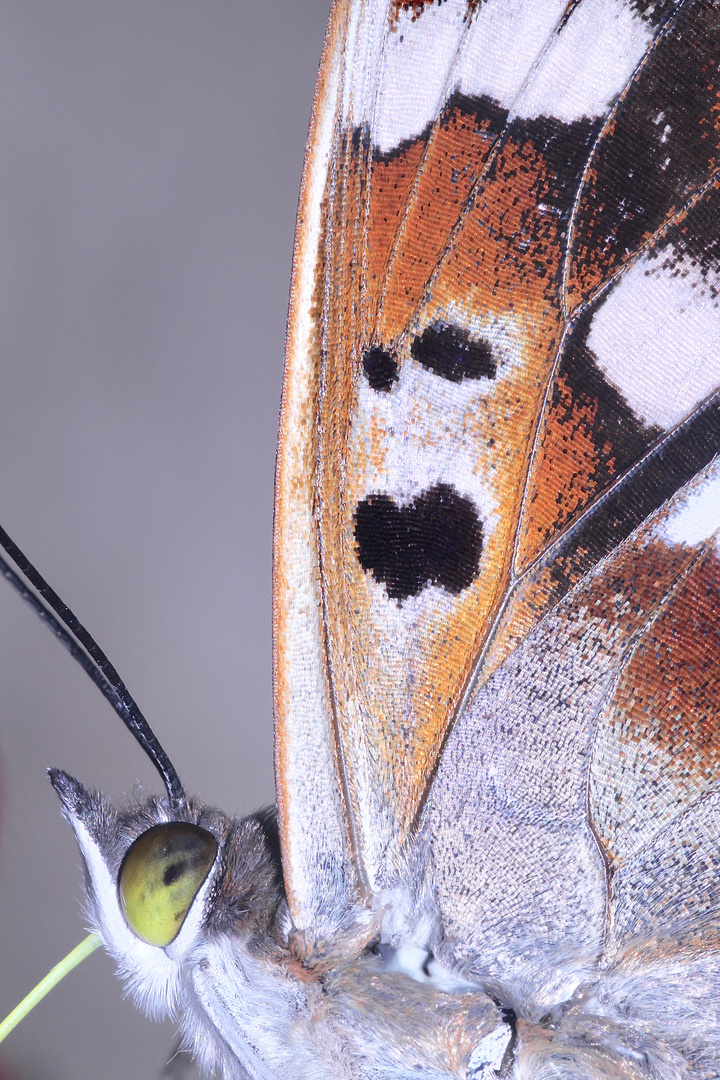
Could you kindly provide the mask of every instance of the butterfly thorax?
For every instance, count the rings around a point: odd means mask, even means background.
[[[175,815],[165,799],[150,798],[116,811],[100,793],[89,791],[67,774],[52,771],[51,778],[78,839],[86,867],[87,918],[115,961],[131,995],[147,1014],[178,1020],[185,1042],[205,1069],[229,1080],[435,1080],[576,1076],[679,1079],[690,1075],[687,1055],[674,1048],[671,1034],[684,1024],[686,981],[672,955],[647,942],[644,954],[638,941],[617,956],[606,955],[579,966],[573,947],[556,949],[553,963],[537,966],[534,987],[524,949],[520,948],[499,967],[488,951],[462,964],[434,904],[433,891],[422,885],[422,833],[416,840],[412,866],[396,887],[379,893],[375,906],[352,906],[334,936],[314,940],[294,925],[285,896],[274,813],[266,810],[237,821],[191,800]],[[120,896],[122,870],[136,844],[165,823],[175,829],[178,819],[214,837],[216,853],[175,937],[166,945],[151,944],[130,927]],[[701,952],[695,963],[698,986],[715,976],[711,958]],[[646,986],[638,1000],[638,980]]]
[[[379,945],[383,913],[362,907],[352,910],[334,938],[313,941],[294,927],[284,894],[274,813],[265,811],[237,821],[191,800],[181,814],[186,821],[210,832],[219,843],[215,862],[173,941],[161,948],[138,937],[124,917],[117,883],[126,854],[138,837],[174,818],[166,800],[151,798],[117,812],[99,792],[90,791],[64,773],[53,773],[53,782],[74,828],[86,866],[86,909],[92,928],[99,934],[137,1004],[154,1017],[169,1016],[180,1023],[185,1041],[208,1071],[219,1070],[226,1079],[276,1080],[291,1075],[298,1080],[380,1080],[384,1077],[441,1080],[465,1075],[475,1047],[489,1038],[488,1053],[499,1061],[512,1033],[501,1010],[480,989],[427,962],[433,955],[422,949]]]

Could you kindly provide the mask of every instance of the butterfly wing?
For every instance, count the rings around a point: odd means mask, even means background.
[[[717,943],[716,880],[719,679],[717,674],[720,500],[719,317],[717,298],[717,130],[707,120],[718,94],[713,84],[720,57],[717,8],[686,5],[666,26],[605,124],[589,159],[568,232],[563,304],[570,318],[537,431],[514,555],[513,582],[484,655],[481,671],[440,763],[428,811],[440,901],[454,961],[475,966],[481,956],[484,974],[522,982],[529,1000],[562,1000],[595,971],[598,955],[617,979],[613,992],[636,1022],[691,1040],[687,1009],[711,1012],[718,988],[712,955]]]
[[[552,611],[570,634],[573,588],[592,589],[594,568],[713,457],[720,444],[710,395],[719,381],[713,247],[718,21],[715,6],[616,0],[356,2],[333,9],[320,78],[300,211],[277,480],[276,602],[277,774],[286,871],[293,914],[301,927],[330,928],[361,888],[374,892],[390,879],[399,850],[420,812],[449,731],[460,716],[433,788],[432,810],[448,834],[435,850],[450,893],[466,894],[468,909],[446,911],[470,942],[482,878],[461,887],[454,875],[476,851],[478,823],[459,841],[452,806],[477,815],[480,804],[451,777],[460,753],[471,771],[513,746],[512,731],[499,725],[483,743],[474,729],[486,680],[532,653],[532,679],[522,682],[529,710],[553,640],[544,622]],[[537,769],[581,773],[599,700],[582,706],[584,736],[560,720],[554,749],[538,750],[529,727],[514,749]],[[634,638],[656,617],[648,609],[621,631],[597,680],[617,678]],[[591,622],[584,654],[589,665],[602,635]],[[562,776],[538,806],[561,807]],[[568,671],[566,692],[580,693],[584,676]],[[578,778],[564,802],[576,812],[582,784]],[[682,579],[682,563],[668,555],[666,571]],[[600,873],[588,839],[587,873]]]
[[[564,1001],[604,954],[605,962],[637,942],[658,961],[658,942],[674,940],[675,959],[679,959],[678,922],[694,948],[709,948],[711,939],[700,927],[716,907],[707,877],[717,870],[711,846],[688,844],[684,834],[700,835],[716,812],[714,802],[720,756],[715,730],[720,688],[713,659],[718,640],[717,599],[720,566],[715,532],[720,526],[720,468],[714,462],[628,538],[566,595],[472,697],[450,737],[434,783],[428,810],[439,899],[455,961],[472,965],[481,956],[485,973],[503,980],[519,979],[528,995]]]

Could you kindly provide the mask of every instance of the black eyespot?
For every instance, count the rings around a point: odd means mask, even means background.
[[[483,529],[472,500],[460,495],[452,485],[437,484],[404,507],[398,507],[392,498],[383,494],[371,494],[358,504],[354,517],[354,529],[358,558],[363,569],[371,572],[374,579],[385,586],[389,598],[402,602],[433,583],[456,595],[471,584],[478,570],[483,547]]]
[[[171,885],[179,879],[185,871],[185,866],[181,863],[176,862],[166,867],[163,872],[163,884],[166,888]]]
[[[452,382],[460,382],[466,379],[495,378],[497,365],[492,353],[492,346],[486,339],[472,339],[466,330],[441,323],[427,326],[420,337],[416,337],[411,343],[411,354],[416,361],[435,374]]]
[[[397,360],[393,354],[379,347],[373,347],[366,352],[363,358],[363,369],[369,384],[372,389],[379,392],[388,392],[399,379],[399,369]]]

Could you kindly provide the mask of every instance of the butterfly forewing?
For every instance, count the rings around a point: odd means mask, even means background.
[[[301,243],[314,214],[314,245],[296,266],[296,280],[314,280],[303,436],[294,426],[280,452],[279,491],[304,491],[303,544],[323,613],[312,634],[289,611],[281,627],[295,655],[301,638],[323,700],[302,736],[328,741],[322,760],[341,775],[344,850],[373,890],[389,880],[397,850],[417,817],[441,748],[471,684],[482,682],[572,586],[716,453],[715,412],[699,409],[717,383],[712,243],[714,112],[700,114],[712,95],[716,17],[713,6],[589,0],[538,4],[449,1],[442,4],[360,3],[335,7],[320,85],[334,84],[333,96],[319,98],[315,124],[326,132],[323,183],[315,151],[310,162],[318,181],[301,206]],[[279,744],[285,845],[313,850],[313,809],[290,791],[309,781]],[[690,138],[679,131],[676,82],[695,102],[701,152],[684,161]],[[656,184],[633,161],[640,151],[632,133],[649,129],[645,142],[669,161]],[[661,362],[663,340],[687,343],[673,366]],[[299,709],[289,679],[280,724]],[[285,510],[280,506],[279,565],[286,566]],[[702,438],[677,424],[696,415]],[[291,883],[303,860],[291,858]]]

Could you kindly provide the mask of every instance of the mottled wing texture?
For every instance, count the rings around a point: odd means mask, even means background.
[[[502,984],[514,984],[526,1014],[529,1001],[545,1007],[568,999],[579,985],[616,966],[638,979],[633,998],[641,1014],[651,992],[653,1006],[661,996],[668,1010],[679,993],[684,1014],[672,1020],[716,1041],[720,1032],[717,1002],[720,993],[718,879],[720,741],[717,737],[720,578],[716,531],[720,526],[720,468],[715,461],[583,578],[473,694],[446,745],[427,808],[437,889],[452,960]],[[711,968],[693,985],[692,962]]]
[[[541,980],[531,958],[579,933],[587,956],[596,956],[608,903],[618,950],[638,931],[635,885],[643,858],[666,866],[667,831],[679,827],[714,777],[716,528],[720,523],[720,496],[712,459],[720,449],[720,332],[717,168],[720,145],[720,5],[678,0],[355,0],[333,8],[319,82],[300,207],[278,467],[275,584],[277,770],[284,857],[292,912],[300,928],[330,933],[353,898],[391,882],[404,844],[423,813],[431,828],[441,905],[461,960],[483,946],[500,973],[522,925],[537,930],[526,977]],[[536,927],[539,895],[553,898],[546,929]]]

